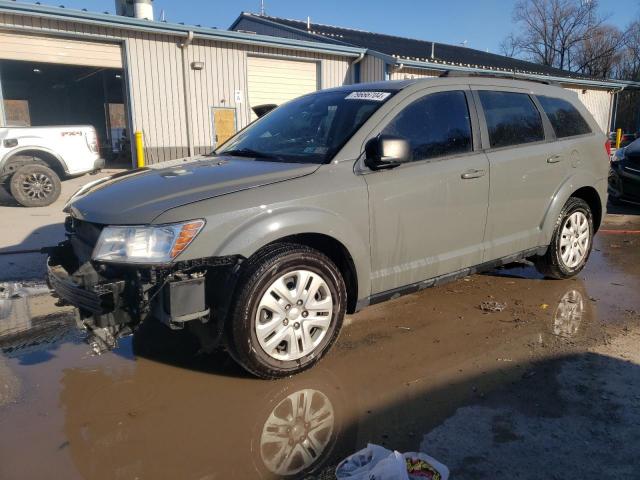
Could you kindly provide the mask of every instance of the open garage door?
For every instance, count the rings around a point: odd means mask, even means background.
[[[305,61],[248,56],[248,90],[250,107],[267,104],[274,104],[279,105],[304,94],[318,90],[318,63],[313,61]],[[252,110],[252,119],[257,118]]]
[[[102,67],[120,69],[122,68],[122,55],[120,45],[116,44],[84,41],[68,39],[0,32],[0,59],[38,62],[45,63],[55,63],[68,65]]]

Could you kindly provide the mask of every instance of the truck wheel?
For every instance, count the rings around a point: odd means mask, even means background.
[[[18,168],[12,176],[10,182],[10,192],[17,202],[26,207],[40,207],[50,205],[60,196],[61,190],[61,183],[59,177],[53,170],[45,165],[26,165]]]
[[[592,213],[587,203],[579,198],[571,197],[566,203],[557,220],[551,242],[545,255],[536,258],[535,263],[539,272],[549,278],[560,279],[570,278],[580,272],[588,260],[592,247],[594,231]]]
[[[344,281],[337,267],[327,256],[312,248],[293,244],[279,244],[263,250],[247,261],[240,279],[229,317],[229,347],[231,355],[248,371],[259,377],[271,379],[289,376],[300,372],[316,364],[329,349],[339,334],[346,308],[346,291]]]

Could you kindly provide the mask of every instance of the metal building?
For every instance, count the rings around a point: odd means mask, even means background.
[[[305,21],[295,20],[242,12],[229,29],[305,41],[314,41],[338,45],[349,45],[367,49],[367,56],[357,68],[360,73],[355,75],[363,82],[373,81],[431,77],[438,76],[445,70],[454,70],[472,73],[484,73],[513,75],[523,78],[540,79],[557,82],[564,87],[576,92],[583,103],[592,114],[605,133],[612,127],[613,94],[625,88],[640,89],[640,83],[595,79],[563,70],[460,46],[401,37],[325,24],[313,23],[309,18]]]
[[[98,132],[104,157],[113,165],[136,165],[131,139],[134,130],[143,132],[145,160],[151,163],[208,152],[255,118],[251,108],[263,104],[280,103],[310,91],[356,82],[438,75],[444,70],[492,72],[513,71],[490,63],[486,57],[482,65],[451,60],[460,52],[452,50],[449,58],[444,55],[446,45],[423,42],[416,47],[423,51],[430,44],[431,54],[424,57],[390,54],[396,49],[413,48],[408,39],[389,40],[378,34],[243,13],[229,31],[150,20],[151,0],[116,0],[117,11],[142,17],[136,18],[0,0],[0,125],[92,124]],[[555,80],[576,91],[605,131],[610,128],[612,109],[612,92],[638,85],[619,81],[599,81],[517,69],[519,76]]]
[[[207,152],[252,120],[251,106],[272,102],[279,103],[316,89],[337,86],[353,82],[353,62],[362,58],[365,49],[191,26],[0,0],[0,96],[0,125],[15,122],[24,124],[87,123],[97,125],[103,147],[117,153],[119,142],[130,149],[129,137],[133,131],[143,131],[146,162],[151,163]],[[89,100],[101,96],[99,109],[87,107]],[[31,83],[34,88],[22,88]]]

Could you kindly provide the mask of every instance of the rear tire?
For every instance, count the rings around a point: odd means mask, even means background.
[[[545,255],[535,258],[536,269],[547,278],[562,279],[573,277],[583,269],[589,257],[592,248],[594,231],[592,212],[588,204],[580,198],[571,197],[567,202],[558,217],[550,244]]]
[[[231,356],[247,370],[258,377],[269,379],[291,376],[309,368],[319,361],[335,341],[341,328],[346,308],[346,290],[343,278],[334,263],[322,253],[309,247],[292,244],[277,244],[263,250],[247,261],[237,287],[228,322],[228,344]]]
[[[36,165],[26,165],[19,168],[13,174],[10,181],[10,191],[15,200],[24,207],[41,207],[50,205],[59,198],[61,191],[61,184],[60,179],[56,173],[47,166],[35,164]]]

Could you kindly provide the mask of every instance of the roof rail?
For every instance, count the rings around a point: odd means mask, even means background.
[[[449,77],[453,78],[458,77],[471,77],[492,78],[513,79],[533,82],[556,86],[560,85],[558,81],[535,78],[531,78],[516,72],[498,72],[494,73],[474,72],[469,72],[454,70],[446,70],[438,76],[441,77]]]

